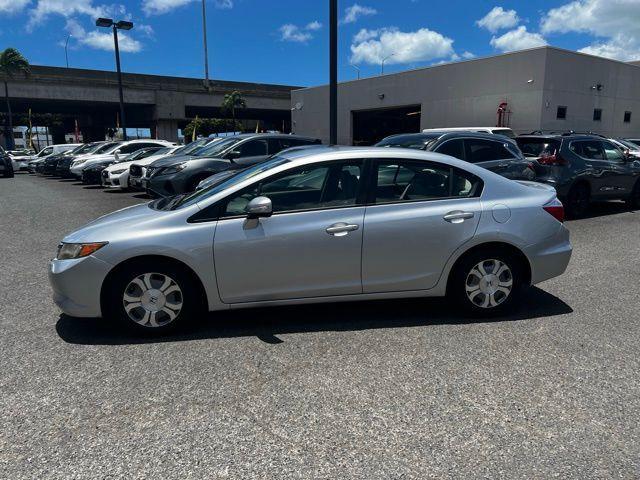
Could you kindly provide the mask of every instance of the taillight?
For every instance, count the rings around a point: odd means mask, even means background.
[[[543,209],[557,220],[562,223],[564,222],[565,214],[564,207],[560,201],[556,198],[551,202],[547,204],[542,207]]]
[[[567,161],[557,153],[551,154],[547,153],[543,153],[538,160],[538,163],[549,166],[562,166],[567,165]]]

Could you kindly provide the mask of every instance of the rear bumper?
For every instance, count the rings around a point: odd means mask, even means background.
[[[527,247],[524,250],[525,255],[529,258],[531,266],[531,285],[536,284],[561,275],[565,272],[570,260],[572,252],[572,247],[569,236],[569,230],[562,225],[556,234],[541,242]]]
[[[48,276],[53,292],[53,300],[63,313],[71,316],[82,317],[101,317],[100,295],[103,281],[113,266],[94,257],[90,256],[85,258],[70,260],[53,260],[49,262]]]

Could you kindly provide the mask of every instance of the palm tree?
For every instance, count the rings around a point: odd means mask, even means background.
[[[8,117],[7,130],[5,130],[6,136],[6,141],[8,149],[13,149],[14,145],[12,115],[8,89],[8,80],[12,78],[15,74],[20,73],[28,74],[30,70],[29,62],[25,59],[19,51],[13,48],[7,48],[0,53],[0,73],[3,79]]]
[[[221,108],[222,113],[226,114],[230,112],[232,114],[233,122],[233,127],[235,131],[236,125],[236,108],[246,108],[246,102],[242,95],[239,91],[234,91],[230,93],[225,95],[222,103]]]

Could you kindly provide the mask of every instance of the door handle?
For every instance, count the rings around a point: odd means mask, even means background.
[[[349,232],[354,231],[359,229],[359,225],[355,224],[349,224],[341,222],[332,225],[326,228],[326,232],[331,235],[336,236],[346,236]]]
[[[461,211],[453,211],[448,213],[444,215],[443,219],[451,223],[462,223],[467,219],[474,218],[474,212],[469,212]]]

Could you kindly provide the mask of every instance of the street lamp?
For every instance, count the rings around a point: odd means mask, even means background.
[[[209,74],[208,55],[207,29],[206,18],[206,0],[202,0],[202,11],[203,33],[204,56],[205,78],[204,85],[205,89],[209,90],[210,86]]]
[[[114,22],[113,19],[105,18],[98,18],[96,21],[96,26],[106,28],[112,28],[113,32],[118,83],[119,91],[120,115],[120,119],[123,132],[123,140],[127,140],[126,124],[122,80],[118,39],[118,30],[131,30],[133,27],[133,23],[128,21],[122,21]]]
[[[360,75],[361,71],[359,67],[356,65],[351,63],[351,64],[349,65],[357,71],[357,79],[360,80]]]
[[[395,56],[395,53],[393,53],[383,58],[381,62],[381,75],[384,75],[384,67],[385,61],[394,56]]]
[[[338,93],[337,88],[337,62],[338,54],[337,50],[338,44],[338,0],[329,0],[330,5],[330,89],[330,102],[329,106],[330,116],[329,121],[330,145],[337,145],[337,97]]]
[[[68,34],[65,43],[65,54],[66,64],[66,68],[69,68],[68,49],[68,46],[69,40],[72,35],[70,34]]]

